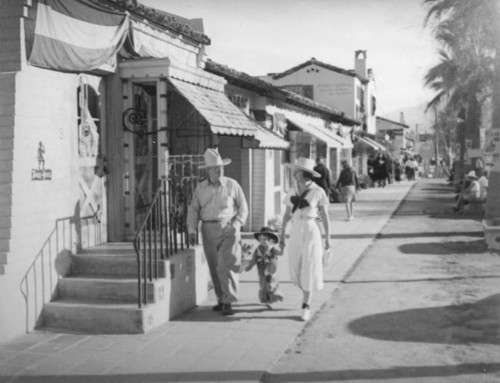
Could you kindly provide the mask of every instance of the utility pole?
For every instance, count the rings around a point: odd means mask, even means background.
[[[434,125],[434,129],[435,157],[435,162],[434,177],[436,178],[440,176],[439,167],[439,150],[438,129],[438,117],[437,108],[434,104],[433,110],[434,109],[435,124]]]

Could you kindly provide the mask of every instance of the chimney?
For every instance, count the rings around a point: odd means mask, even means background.
[[[400,123],[405,124],[405,121],[404,112],[400,112]]]
[[[355,53],[355,73],[364,78],[368,77],[367,76],[367,72],[366,59],[367,57],[366,50],[356,50]]]

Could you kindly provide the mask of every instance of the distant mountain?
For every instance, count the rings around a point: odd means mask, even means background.
[[[400,122],[401,111],[404,115],[404,123],[409,126],[411,130],[415,130],[417,123],[419,132],[423,132],[431,129],[433,122],[434,117],[431,109],[426,115],[425,110],[427,104],[423,103],[415,106],[405,107],[401,109],[392,111],[380,117],[384,117],[395,121]]]

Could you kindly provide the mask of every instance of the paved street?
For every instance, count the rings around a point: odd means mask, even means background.
[[[201,306],[145,335],[88,335],[35,332],[0,346],[0,382],[260,382],[302,382],[340,381],[491,382],[500,381],[499,287],[500,271],[500,256],[486,251],[479,217],[468,214],[461,216],[451,213],[453,193],[443,180],[419,179],[416,185],[406,182],[379,189],[362,190],[355,208],[355,220],[347,223],[343,204],[332,204],[330,208],[334,251],[325,271],[326,288],[313,298],[313,320],[306,325],[299,320],[301,299],[300,291],[289,282],[286,258],[280,261],[280,278],[286,300],[271,311],[257,303],[257,281],[255,269],[242,275],[241,298],[234,317],[223,317],[209,309],[214,302],[213,295]]]

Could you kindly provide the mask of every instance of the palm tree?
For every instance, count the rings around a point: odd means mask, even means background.
[[[436,96],[428,103],[428,108],[444,104],[444,109],[457,117],[457,134],[461,149],[457,177],[459,181],[464,174],[465,144],[466,137],[473,137],[473,146],[479,146],[479,129],[481,121],[481,105],[484,100],[484,96],[492,77],[491,59],[487,60],[490,49],[486,39],[480,37],[485,35],[483,23],[479,21],[483,13],[482,5],[484,1],[480,3],[475,0],[468,1],[450,0],[427,0],[423,2],[429,6],[426,23],[433,21],[438,23],[434,27],[434,35],[442,47],[439,53],[440,61],[437,65],[430,69],[424,79],[425,85],[436,91]]]
[[[492,130],[500,138],[500,3],[496,0],[424,0],[424,4],[428,7],[426,23],[433,23],[435,36],[442,44],[445,54],[441,56],[441,67],[436,66],[430,70],[425,80],[429,86],[438,91],[437,95],[430,103],[438,103],[445,100],[447,107],[463,107],[466,112],[465,128],[470,128],[481,120],[481,103],[485,98],[492,97]],[[486,213],[486,219],[500,219],[500,142],[497,142],[494,157],[495,165],[491,171]]]

